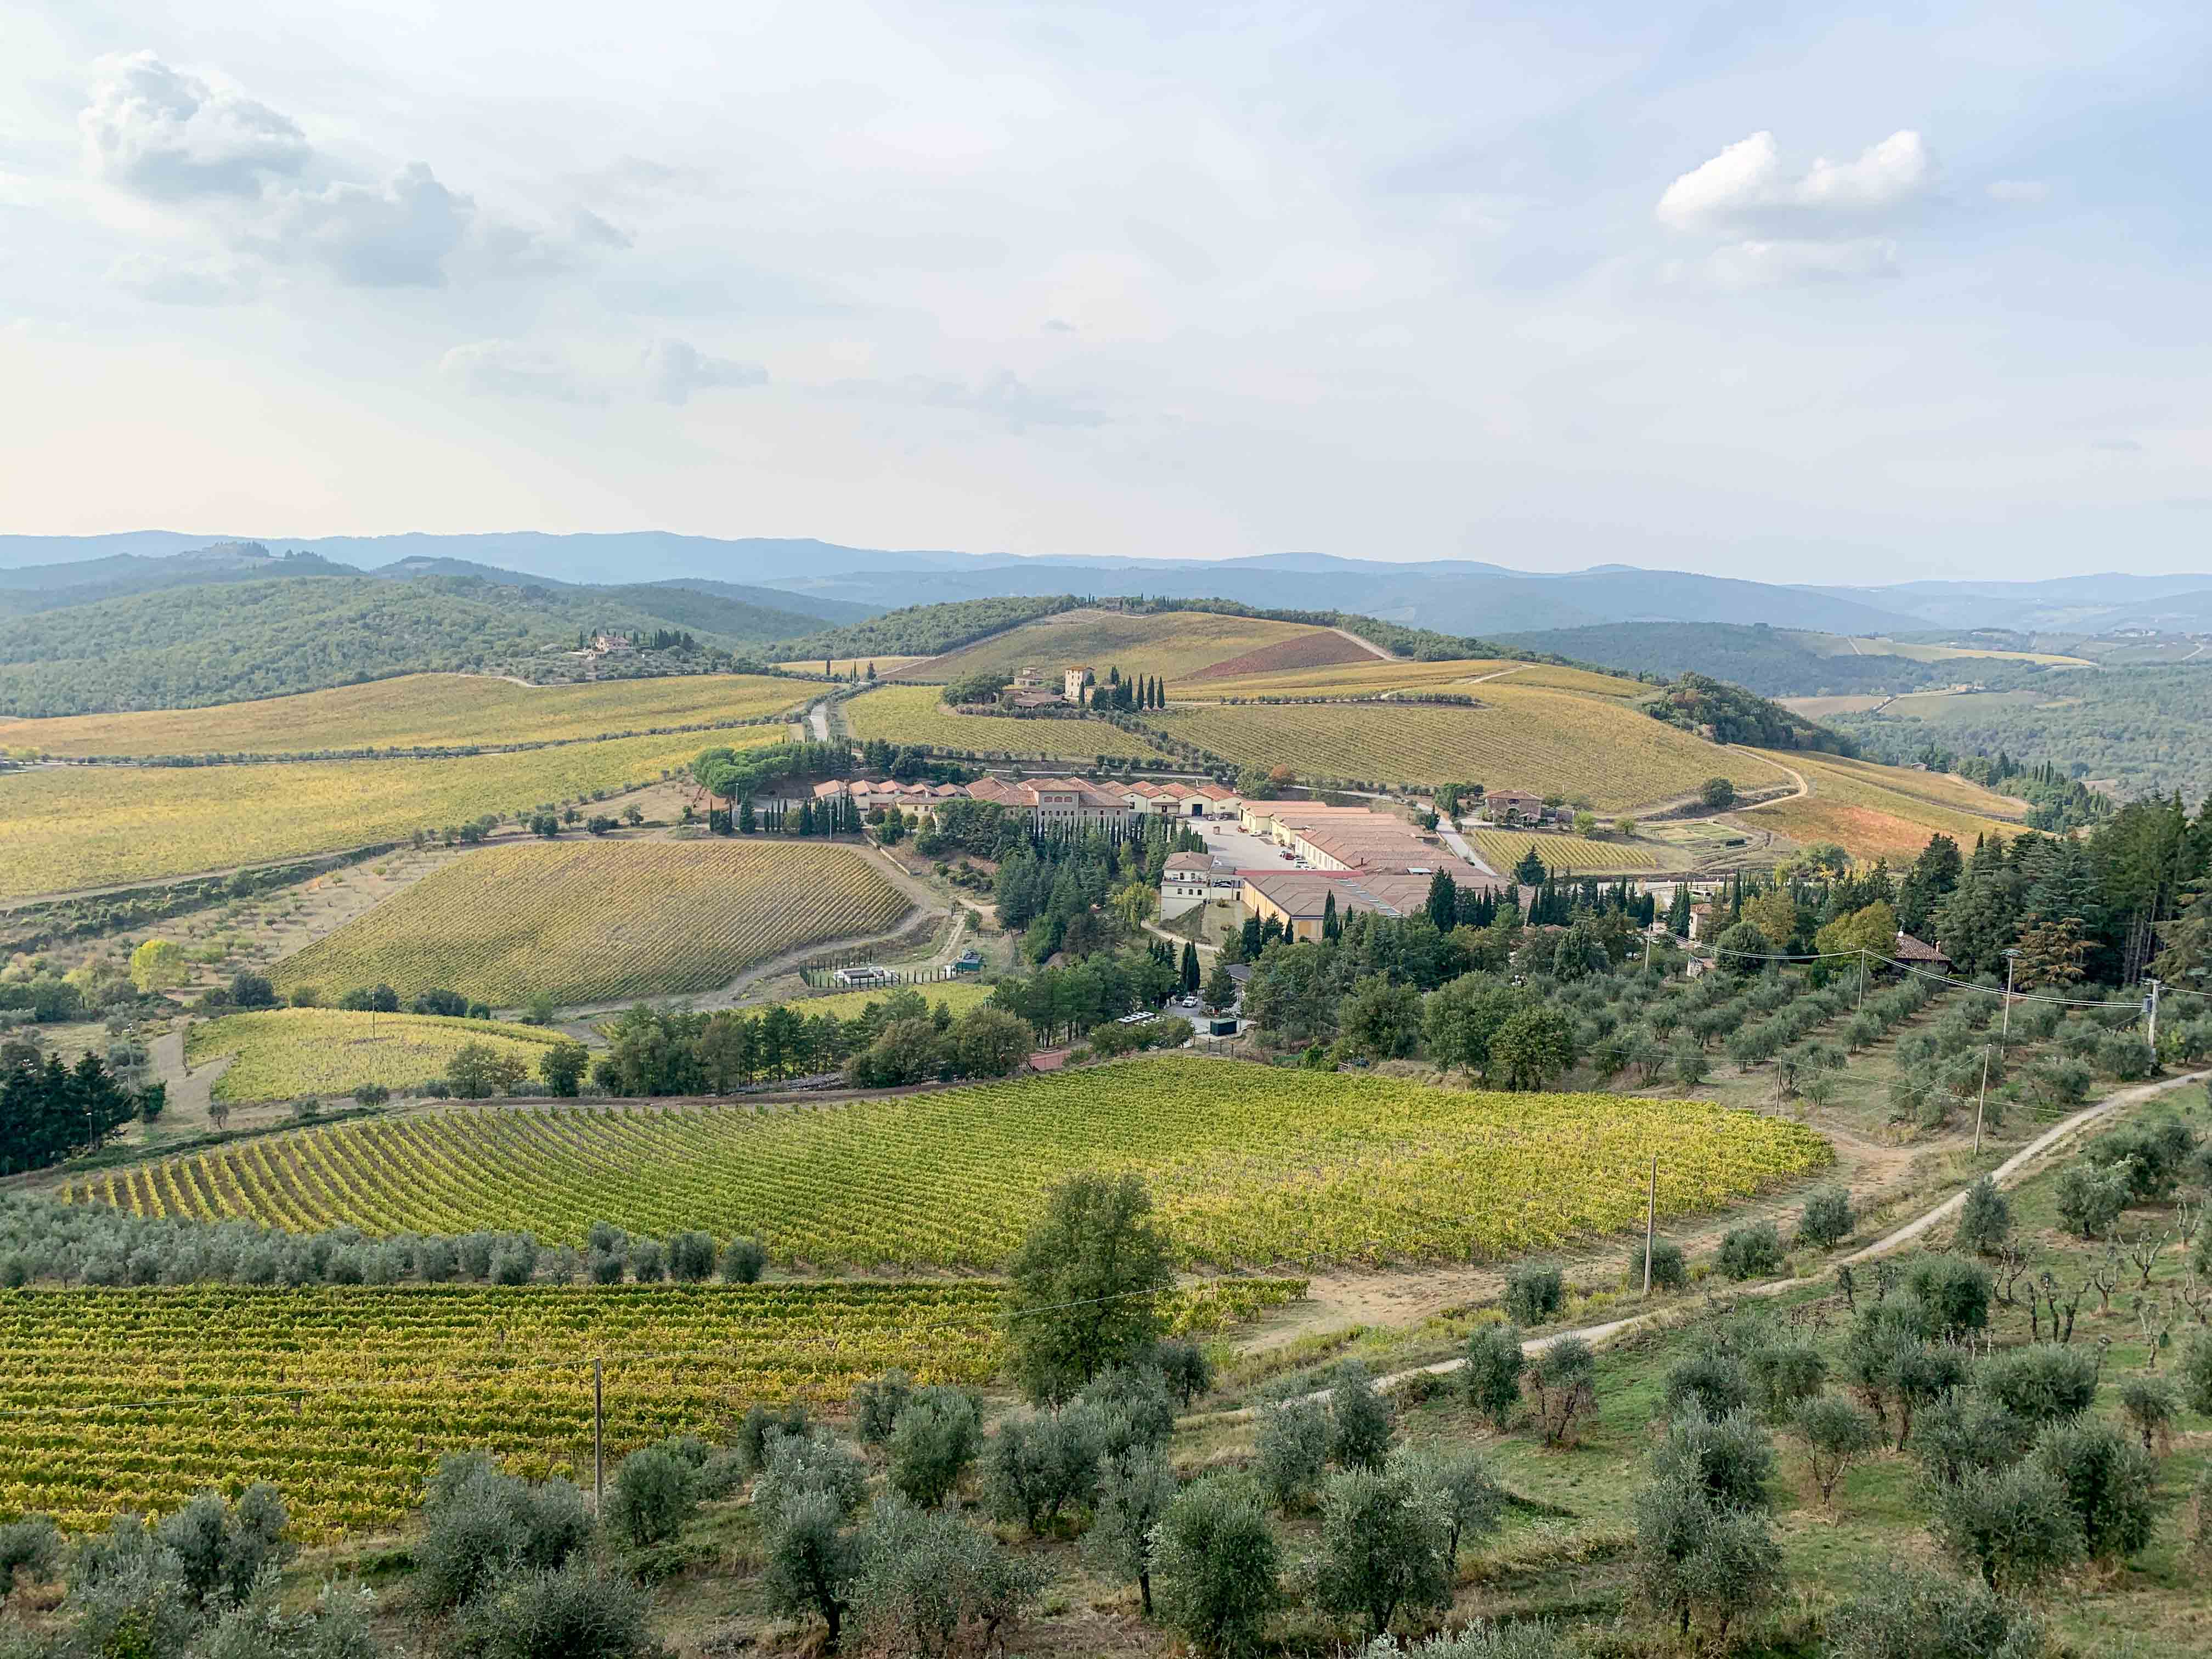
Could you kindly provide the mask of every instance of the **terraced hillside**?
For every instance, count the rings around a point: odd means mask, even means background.
[[[486,676],[423,673],[301,695],[192,709],[124,713],[0,722],[0,750],[33,750],[56,757],[264,754],[564,741],[770,715],[802,703],[818,688],[808,683],[758,675],[691,675],[538,688]]]
[[[185,1158],[125,1188],[131,1202],[199,1215],[239,1214],[296,1229],[349,1223],[371,1234],[506,1228],[574,1243],[597,1218],[658,1237],[687,1227],[757,1231],[780,1261],[815,1264],[990,1267],[1006,1259],[1052,1183],[1083,1169],[1136,1170],[1147,1176],[1170,1233],[1190,1263],[1460,1261],[1521,1252],[1635,1224],[1644,1213],[1639,1173],[1662,1147],[1661,1212],[1700,1211],[1826,1164],[1831,1148],[1805,1126],[1708,1104],[1595,1095],[1473,1095],[1391,1080],[1170,1059],[792,1113],[714,1108],[463,1111],[345,1125]],[[112,1195],[115,1183],[97,1176],[73,1189],[85,1198]]]
[[[936,684],[890,685],[860,695],[841,706],[851,732],[860,739],[884,738],[894,744],[928,745],[956,751],[1087,763],[1100,757],[1145,758],[1159,754],[1160,746],[1102,719],[1024,719],[961,713],[945,705]]]
[[[899,678],[947,684],[987,671],[1012,674],[1033,665],[1055,678],[1067,666],[1091,665],[1102,676],[1114,665],[1126,676],[1150,675],[1173,682],[1250,653],[1296,641],[1333,641],[1335,649],[1349,644],[1328,629],[1203,612],[1127,613],[1079,608],[1041,618],[902,671]]]
[[[714,838],[702,841],[583,841],[514,845],[464,856],[277,965],[271,976],[282,991],[312,984],[331,997],[355,987],[388,983],[404,996],[443,988],[495,1006],[514,1006],[543,992],[564,1006],[706,989],[728,982],[747,967],[804,944],[890,930],[913,906],[866,854],[850,847],[794,841]]]
[[[641,737],[465,757],[180,767],[51,766],[0,775],[0,899],[143,881],[341,849],[461,823],[487,813],[527,815],[540,805],[652,782],[687,765],[702,746],[700,734]],[[717,744],[744,748],[785,739],[784,726],[732,727],[714,734]]]
[[[1724,775],[1742,788],[1768,788],[1788,781],[1781,769],[1759,757],[1714,745],[1614,700],[1493,681],[1474,689],[1481,707],[1297,704],[1171,707],[1148,718],[1163,729],[1243,767],[1293,766],[1303,777],[1426,785],[1465,781],[1587,798],[1600,812],[1622,810],[1694,790],[1707,778]]]
[[[1743,822],[1787,835],[1800,842],[1836,842],[1856,857],[1908,860],[1917,854],[1935,833],[1944,833],[1969,846],[1983,834],[2017,835],[2021,828],[2020,803],[1951,775],[1919,771],[1808,751],[1766,751],[1769,758],[1802,775],[1810,794],[1766,803],[1746,812]]]

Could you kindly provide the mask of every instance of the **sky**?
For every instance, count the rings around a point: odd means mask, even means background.
[[[1273,4],[691,3],[18,0],[0,15],[0,532],[82,535],[148,527],[266,536],[642,528],[981,551],[1214,558],[1297,549],[1382,559],[1477,558],[1536,571],[1614,562],[1776,580],[1847,582],[2212,568],[2212,331],[2205,327],[2212,17],[2202,4]]]

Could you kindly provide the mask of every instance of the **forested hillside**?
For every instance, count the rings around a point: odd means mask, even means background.
[[[1655,717],[1686,730],[1709,733],[1717,742],[1766,748],[1799,749],[1854,755],[1858,751],[1855,740],[1795,714],[1769,700],[1700,673],[1686,673],[1662,690],[1647,707]]]
[[[1828,654],[1812,649],[1802,635],[1764,625],[1654,622],[1568,629],[1509,635],[1508,642],[1524,649],[1602,663],[1624,672],[1670,677],[1694,671],[1768,696],[1834,696],[1901,691],[1953,683],[1960,678],[1958,667],[1893,655]]]
[[[475,578],[430,577],[396,582],[364,576],[319,576],[198,585],[0,621],[0,714],[42,715],[188,707],[309,690],[417,671],[518,672],[533,654],[574,645],[580,630],[605,627],[646,633],[673,629],[693,635],[703,659],[805,632],[815,619],[678,588],[555,589],[532,584],[499,585]]]

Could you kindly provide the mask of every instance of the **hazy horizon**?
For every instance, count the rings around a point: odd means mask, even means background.
[[[1233,558],[1296,549],[1407,564],[1461,557],[1539,574],[1609,564],[1829,586],[2196,570],[2212,520],[2201,396],[2212,353],[2197,325],[2212,22],[2200,8],[1934,4],[1898,19],[1832,5],[1758,13],[1386,11],[1339,3],[1223,21],[1162,5],[985,7],[952,0],[831,0],[635,16],[553,3],[527,15],[437,3],[282,15],[230,0],[101,9],[33,0],[0,25],[14,76],[0,118],[0,376],[25,390],[0,416],[7,532],[69,536],[167,524],[280,525],[301,540],[459,524],[787,538],[1014,556]]]

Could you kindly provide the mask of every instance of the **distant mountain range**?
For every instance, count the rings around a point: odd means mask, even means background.
[[[1550,575],[1468,559],[1406,564],[1297,551],[1218,561],[972,554],[945,550],[854,548],[807,538],[717,538],[661,532],[431,534],[222,541],[172,532],[140,532],[95,538],[0,537],[0,615],[24,613],[167,587],[277,574],[474,575],[498,583],[594,587],[665,584],[838,623],[892,607],[990,597],[1139,592],[1178,598],[1221,598],[1262,607],[1345,611],[1451,632],[1496,635],[1638,623],[1753,624],[1844,634],[1901,634],[1960,628],[2099,632],[2124,628],[2212,631],[2212,574],[2081,576],[2030,582],[1918,581],[1869,588],[1774,584],[1613,565]]]

